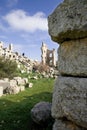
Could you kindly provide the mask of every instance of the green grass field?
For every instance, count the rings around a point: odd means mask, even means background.
[[[35,104],[41,101],[47,101],[51,102],[52,100],[52,96],[54,81],[54,79],[43,79],[45,78],[37,80],[32,80],[33,84],[34,84],[32,88],[26,88],[26,90],[15,95],[8,95],[0,97],[0,130],[31,130],[31,120],[30,111]]]

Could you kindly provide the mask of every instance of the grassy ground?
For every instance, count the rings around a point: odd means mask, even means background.
[[[54,81],[53,79],[41,79],[39,80],[34,80],[32,81],[34,85],[33,86],[32,88],[26,88],[26,90],[22,92],[18,93],[20,94],[12,95],[2,96],[0,99],[0,130],[31,130],[32,125],[31,122],[30,111],[35,104],[41,101],[47,101],[51,102],[52,98],[52,94]]]

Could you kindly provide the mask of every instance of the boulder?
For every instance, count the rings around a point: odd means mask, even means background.
[[[31,88],[33,87],[33,83],[29,83],[28,87]]]
[[[76,124],[82,127],[87,128],[87,78],[81,78],[69,77],[65,77],[59,76],[57,80],[56,79],[55,87],[53,95],[52,108],[52,116],[56,119],[65,117],[69,120],[70,120]]]
[[[31,117],[34,122],[38,124],[41,124],[46,123],[50,120],[51,116],[51,103],[47,102],[43,102],[45,101],[41,102],[40,102],[35,105],[31,110]]]
[[[25,80],[23,79],[18,79],[17,81],[17,85],[21,86],[19,85],[25,85]]]
[[[16,86],[9,86],[11,87],[7,87],[5,90],[6,93],[11,94],[16,94],[20,92],[20,87]]]
[[[64,2],[59,5],[58,6],[50,16],[49,14],[48,21],[49,33],[53,41],[55,41],[59,43],[63,43],[62,42],[74,39],[79,39],[87,37],[87,12],[86,14],[87,10],[87,0],[64,0]]]
[[[17,85],[17,81],[13,79],[14,80],[10,80],[10,86],[12,87],[16,87]]]
[[[10,87],[10,82],[4,81],[5,80],[0,80],[0,86],[4,87],[3,88],[3,92],[7,87]]]
[[[25,86],[18,86],[20,87],[20,91],[24,91],[25,90]]]

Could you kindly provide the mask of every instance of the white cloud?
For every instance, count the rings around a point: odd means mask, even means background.
[[[5,16],[4,15],[4,20],[8,23],[11,28],[19,31],[31,32],[35,32],[36,30],[47,31],[48,27],[47,26],[47,18],[46,18],[44,13],[42,12],[38,12],[35,14],[31,16],[26,12],[22,10],[15,10],[13,11],[12,11]]]

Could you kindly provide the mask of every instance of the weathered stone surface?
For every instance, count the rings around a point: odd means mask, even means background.
[[[7,87],[5,90],[6,93],[11,94],[16,94],[20,92],[20,87],[16,86],[9,86],[11,87]]]
[[[23,78],[26,85],[28,82],[28,78]]]
[[[86,14],[87,10],[87,0],[64,0],[64,2],[59,5],[54,11],[51,15],[49,15],[48,19],[49,33],[52,39],[53,40],[59,43],[72,39],[77,39],[87,37],[87,12]]]
[[[7,87],[10,87],[10,83],[6,81],[2,80],[0,80],[0,86],[4,87],[3,88],[3,92]]]
[[[18,79],[17,81],[17,85],[25,85],[25,83],[24,79]]]
[[[27,87],[32,88],[33,87],[33,83],[29,83],[29,86]]]
[[[18,86],[20,87],[20,91],[24,91],[25,90],[25,86]]]
[[[87,12],[87,0],[64,0],[54,11],[48,18],[48,30],[51,37],[53,41],[58,42],[60,45],[58,52],[58,65],[59,75],[60,75],[56,81],[53,95],[52,106],[52,116],[56,119],[53,128],[53,130],[83,130],[87,129]],[[64,120],[64,122],[62,122],[65,117],[69,122],[68,126],[67,124]],[[72,128],[71,126],[75,125],[74,124],[76,125]]]
[[[3,88],[4,87],[0,86],[0,98],[3,94]]]
[[[53,130],[86,130],[84,129],[83,129],[75,125],[73,122],[67,121],[56,120],[53,126]]]
[[[87,78],[81,78],[67,77],[63,77],[59,76],[57,80],[56,79],[55,87],[53,95],[52,110],[52,116],[57,119],[59,118],[66,117],[67,117],[68,120],[70,120],[76,124],[85,128],[87,128]]]
[[[16,87],[17,85],[17,81],[13,79],[14,80],[10,80],[10,86],[12,87]]]
[[[36,104],[31,110],[31,116],[34,122],[38,123],[36,124],[41,124],[46,123],[50,120],[51,116],[51,103],[47,102],[40,102]]]
[[[9,78],[4,78],[3,80],[7,82],[9,82]]]
[[[80,76],[87,76],[87,38],[83,39],[76,40],[68,41],[67,41],[60,45],[59,49],[58,50],[58,69],[60,73],[60,74],[65,75]]]

